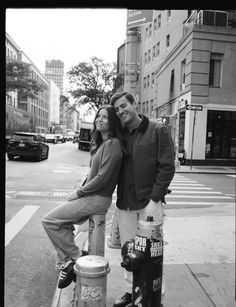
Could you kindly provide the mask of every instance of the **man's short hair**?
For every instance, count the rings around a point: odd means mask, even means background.
[[[132,104],[133,104],[135,100],[134,99],[133,95],[127,92],[118,92],[112,96],[110,102],[111,105],[114,106],[114,103],[119,99],[122,97],[124,97]]]

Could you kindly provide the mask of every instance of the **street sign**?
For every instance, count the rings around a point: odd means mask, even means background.
[[[153,10],[128,10],[127,15],[127,29],[139,26],[145,23],[152,22],[153,14]]]
[[[202,111],[203,107],[202,105],[186,105],[186,109],[189,110]]]

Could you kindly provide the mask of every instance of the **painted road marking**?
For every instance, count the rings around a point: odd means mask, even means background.
[[[41,206],[24,206],[7,224],[6,222],[5,229],[5,248],[16,235],[24,226],[30,219],[33,215],[39,208]]]
[[[195,183],[191,183],[187,182],[187,184],[187,185],[186,184],[186,183],[179,183],[173,182],[169,185],[172,186],[174,185],[175,186],[206,186],[203,184]]]
[[[166,196],[167,201],[169,197],[170,198],[208,198],[213,199],[211,198],[222,199],[232,199],[232,197],[225,196],[221,196],[217,195],[218,196],[210,195],[212,196],[207,196],[195,195],[197,196],[189,195],[174,195],[168,194],[168,196]]]
[[[201,190],[213,190],[212,188],[206,187],[194,187],[190,186],[192,187],[187,186],[189,187],[183,186],[177,186],[171,185],[170,188],[177,189],[186,189]]]
[[[212,205],[210,206],[217,205],[234,205],[234,202],[195,202],[191,201],[193,202],[187,201],[189,202],[179,201],[168,201],[166,205]]]
[[[54,173],[70,173],[73,171],[69,170],[53,170]]]
[[[172,191],[172,193],[184,193],[188,194],[189,192],[189,194],[193,193],[197,194],[195,193],[202,194],[223,194],[222,192],[214,191],[187,191],[183,190],[185,191]]]
[[[188,183],[186,184],[191,183],[197,183],[197,181],[194,181],[190,180],[192,181],[188,180],[175,180],[172,182],[177,183]]]

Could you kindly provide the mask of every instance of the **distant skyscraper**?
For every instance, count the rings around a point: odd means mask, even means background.
[[[60,95],[63,95],[63,87],[64,69],[64,62],[63,62],[60,60],[46,60],[45,63],[45,75],[48,80],[52,80],[58,86],[60,90]]]

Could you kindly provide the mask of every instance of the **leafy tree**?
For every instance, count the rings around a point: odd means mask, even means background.
[[[42,84],[39,84],[36,80],[32,78],[31,73],[30,64],[24,63],[26,62],[11,61],[11,62],[6,63],[6,92],[13,91],[17,91],[19,99],[23,99],[23,100],[29,97],[33,98],[37,96],[39,92],[43,91],[46,87]]]
[[[95,57],[91,57],[91,62],[81,62],[77,65],[71,68],[67,73],[71,87],[72,88],[68,91],[75,100],[78,106],[86,104],[88,105],[89,110],[93,109],[96,111],[103,103],[108,103],[112,90],[114,80],[116,73],[116,63],[107,63],[102,59]]]

